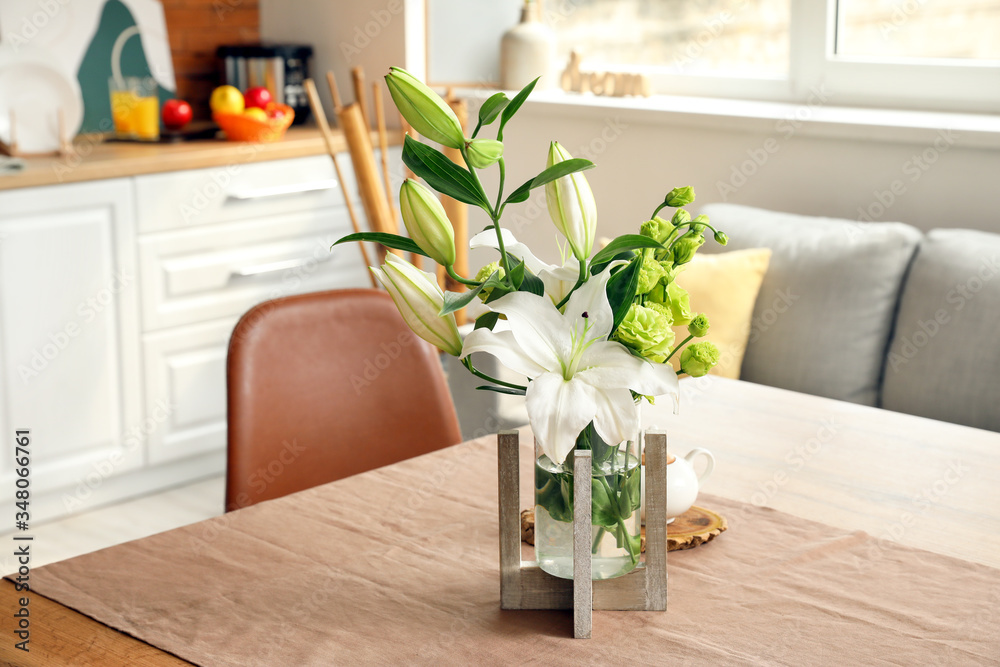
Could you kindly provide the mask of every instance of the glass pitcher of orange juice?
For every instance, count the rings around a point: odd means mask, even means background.
[[[116,133],[119,137],[154,141],[159,139],[159,104],[156,81],[152,78],[124,77],[117,79],[112,77],[109,82],[112,116]]]

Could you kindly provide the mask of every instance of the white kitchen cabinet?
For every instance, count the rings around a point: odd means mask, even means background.
[[[322,155],[0,192],[0,436],[10,442],[16,428],[32,429],[32,521],[50,519],[223,472],[225,463],[226,425],[225,363],[230,334],[239,317],[258,302],[294,293],[371,285],[356,243],[330,250],[333,241],[352,231],[343,196],[357,191],[352,181],[339,183],[328,156]],[[15,488],[12,456],[0,457],[0,499],[11,496]]]
[[[229,338],[237,319],[230,318],[144,336],[144,366],[147,391],[145,400],[147,415],[159,412],[167,415],[163,425],[150,435],[148,446],[150,463],[154,465],[220,450],[226,439],[226,360]]]
[[[138,278],[135,256],[133,192],[130,180],[118,179],[91,183],[34,188],[0,193],[0,403],[0,435],[9,445],[15,429],[31,429],[31,487],[35,495],[66,489],[65,505],[73,505],[72,498],[88,497],[111,478],[143,466],[145,453],[141,441],[128,441],[128,432],[141,426],[142,414],[139,362]],[[14,489],[13,454],[0,457],[0,487],[4,497]]]

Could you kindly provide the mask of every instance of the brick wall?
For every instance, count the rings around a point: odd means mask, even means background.
[[[216,47],[225,44],[253,43],[260,40],[259,27],[259,6],[257,0],[161,0],[164,10],[177,83],[177,95],[192,104],[196,118],[210,117],[208,102],[211,92],[220,82],[219,64],[215,56]]]

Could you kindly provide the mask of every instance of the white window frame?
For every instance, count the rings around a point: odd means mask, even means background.
[[[684,74],[667,67],[650,67],[643,70],[650,77],[654,93],[752,99],[811,104],[817,97],[839,106],[869,106],[969,112],[997,112],[1000,108],[1000,61],[885,59],[839,56],[835,54],[837,0],[791,0],[790,33],[790,64],[787,76],[758,77],[746,76],[716,76],[709,74]]]

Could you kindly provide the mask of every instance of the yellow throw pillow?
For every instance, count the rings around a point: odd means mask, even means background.
[[[741,250],[717,254],[698,254],[675,281],[689,293],[692,313],[707,313],[711,327],[706,337],[690,341],[709,340],[720,349],[720,362],[709,373],[738,380],[751,329],[751,322],[756,299],[769,264],[771,250],[766,248]],[[674,327],[677,343],[689,336],[686,326]],[[670,362],[677,371],[680,352]]]

